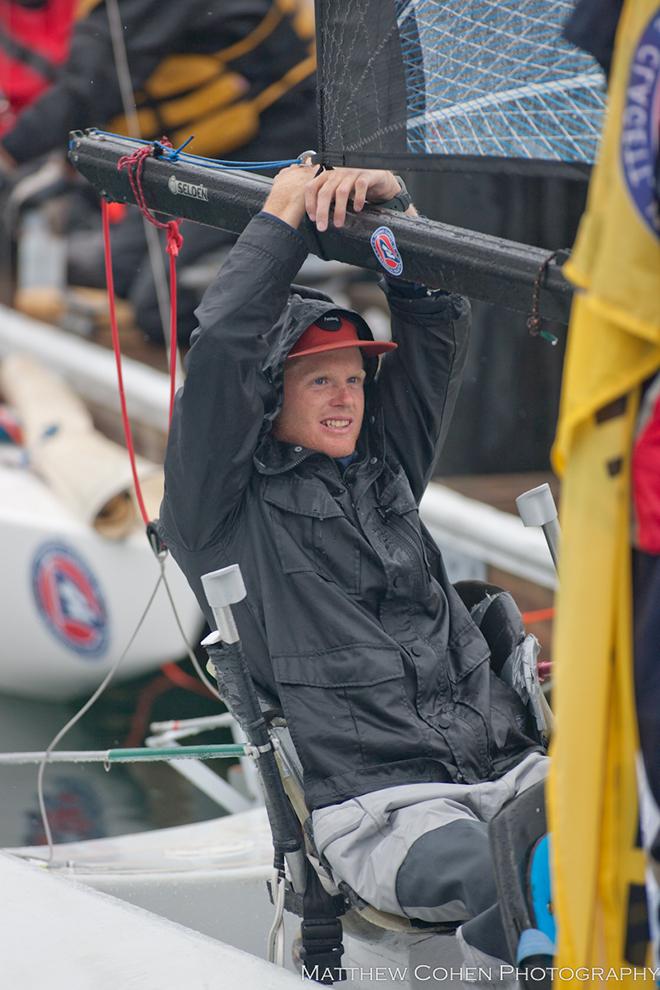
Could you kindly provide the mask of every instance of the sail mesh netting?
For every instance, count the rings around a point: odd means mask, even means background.
[[[330,164],[396,164],[405,167],[428,167],[449,158],[582,164],[594,162],[605,99],[604,77],[596,62],[561,38],[562,26],[574,7],[571,0],[323,0],[316,0],[319,53],[319,99],[321,152]]]

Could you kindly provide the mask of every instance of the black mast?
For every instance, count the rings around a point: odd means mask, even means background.
[[[420,218],[415,220],[396,212],[369,208],[360,214],[348,214],[344,228],[319,234],[311,223],[305,221],[301,228],[311,254],[382,272],[369,240],[378,226],[385,225],[393,232],[403,261],[402,278],[453,291],[526,313],[531,312],[533,289],[548,255],[543,249]],[[264,203],[272,180],[239,170],[221,170],[187,157],[177,161],[151,156],[146,160],[142,182],[147,204],[153,210],[239,234]],[[136,149],[136,141],[93,131],[71,133],[69,159],[78,170],[107,200],[135,203],[126,172],[117,170],[118,159]],[[545,319],[567,324],[572,291],[556,263],[551,263],[540,280],[540,312]]]

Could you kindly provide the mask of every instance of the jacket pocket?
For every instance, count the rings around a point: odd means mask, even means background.
[[[360,772],[367,768],[409,759],[419,752],[423,743],[418,722],[406,697],[403,661],[398,648],[364,643],[355,643],[318,653],[273,656],[273,667],[280,697],[294,744],[305,770],[306,779],[342,779],[345,791],[357,786]]]
[[[312,479],[301,480],[294,477],[282,478],[270,478],[264,487],[263,498],[269,507],[270,521],[279,559],[284,573],[291,574],[312,571],[326,579],[338,583],[347,594],[356,595],[360,593],[361,555],[358,533],[323,484]]]
[[[375,647],[371,644],[356,643],[318,653],[305,655],[273,657],[273,666],[277,682],[285,684],[297,684],[317,687],[338,688],[351,686],[360,687],[374,685],[391,679],[403,677],[404,673],[402,658],[397,647]]]

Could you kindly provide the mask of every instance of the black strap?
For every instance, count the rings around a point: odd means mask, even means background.
[[[24,64],[36,72],[45,80],[51,83],[55,81],[59,73],[58,66],[40,53],[33,50],[24,45],[16,39],[10,37],[4,32],[0,32],[0,45],[9,57]]]
[[[156,521],[152,521],[147,524],[146,531],[147,538],[152,550],[157,558],[163,554],[167,554],[168,548],[161,538],[158,529],[158,525]]]
[[[398,175],[395,176],[399,184],[400,188],[400,192],[389,200],[382,202],[372,204],[379,208],[384,208],[394,210],[400,212],[405,212],[412,203],[412,198],[403,179]]]
[[[339,907],[339,900],[325,891],[312,865],[308,861],[307,866],[306,888],[303,897],[303,920],[301,925],[302,941],[301,957],[306,977],[323,984],[329,985],[346,979],[346,972],[340,967],[343,953],[342,926],[339,916],[343,911],[343,905]]]

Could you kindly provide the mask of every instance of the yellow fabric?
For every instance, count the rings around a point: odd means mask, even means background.
[[[245,37],[233,45],[226,48],[222,51],[222,57],[224,61],[236,60],[253,50],[273,32],[281,20],[284,12],[279,8],[279,4],[275,3],[256,28]]]
[[[194,92],[197,88],[216,82],[219,76],[223,79],[230,74],[225,71],[225,66],[217,54],[184,54],[167,55],[150,76],[148,86],[149,94],[153,99],[160,100]]]
[[[191,92],[177,98],[170,99],[162,103],[159,108],[161,120],[167,128],[178,126],[214,111],[227,108],[235,104],[246,91],[246,83],[241,75],[231,72],[224,72],[220,75],[216,72],[216,77],[204,85],[200,85]],[[154,95],[160,97],[159,93],[152,91]]]
[[[608,107],[600,158],[591,180],[587,210],[582,220],[575,251],[563,271],[576,286],[588,289],[589,306],[633,333],[657,343],[660,300],[660,240],[644,221],[631,195],[630,184],[649,187],[653,182],[653,161],[645,153],[641,132],[645,130],[644,119],[653,114],[653,91],[650,78],[644,74],[658,69],[651,63],[658,55],[638,53],[645,30],[654,17],[660,19],[660,6],[656,0],[627,0],[620,18],[608,98]],[[652,123],[657,143],[658,120]],[[622,163],[627,156],[628,167],[624,170]],[[638,123],[636,110],[642,115]]]
[[[294,13],[294,22],[296,30],[301,37],[313,40],[315,36],[315,32],[314,9],[313,0],[279,0],[280,5],[286,10]]]
[[[572,258],[563,271],[579,289],[572,311],[558,428],[553,455],[555,468],[562,477],[562,543],[555,641],[554,709],[557,717],[548,790],[549,823],[553,838],[553,903],[558,926],[557,967],[630,968],[629,948],[635,922],[628,905],[632,886],[644,883],[643,857],[635,846],[637,827],[635,756],[637,744],[632,681],[632,643],[630,557],[630,455],[640,384],[660,367],[660,241],[649,216],[644,214],[635,195],[644,179],[643,127],[631,128],[636,106],[644,109],[645,87],[632,88],[651,75],[638,72],[641,44],[654,17],[660,17],[658,0],[626,0],[618,28],[601,155],[592,177],[587,208]],[[640,986],[644,982],[631,976],[617,978],[617,986]],[[588,980],[562,978],[561,985],[589,986]]]
[[[194,134],[193,154],[214,157],[230,153],[255,138],[259,129],[259,116],[268,107],[315,71],[313,20],[307,0],[274,0],[272,7],[255,28],[244,39],[213,54],[173,54],[165,57],[135,97],[140,136],[157,139],[165,134],[175,147]],[[243,76],[229,68],[230,64],[256,49],[279,27],[285,17],[292,17],[294,28],[311,53],[270,85],[249,99],[245,95],[250,86]],[[109,130],[118,133],[129,133],[130,129],[124,114],[119,114],[107,124]],[[94,7],[99,0],[80,0]]]
[[[259,124],[259,119],[254,103],[242,101],[224,109],[221,109],[195,121],[193,132],[188,124],[177,130],[169,130],[170,139],[174,147],[179,146],[194,132],[195,138],[192,150],[195,154],[215,156],[230,153],[246,144],[257,135]]]
[[[219,76],[217,62],[214,79],[185,96],[158,103],[157,111],[153,105],[138,106],[137,118],[141,134],[153,136],[164,131],[175,147],[182,143],[194,132],[194,153],[202,155],[217,155],[230,152],[251,140],[258,131],[260,114],[292,88],[314,73],[316,66],[315,57],[312,55],[301,61],[275,82],[250,99],[240,98],[245,91],[245,82],[240,75],[227,71]],[[158,71],[160,79],[167,80],[167,71],[162,71],[171,63],[181,63],[190,61],[187,56],[173,56],[165,61]],[[108,129],[123,134],[127,128],[125,117],[114,118]],[[180,67],[175,73],[179,77]]]
[[[314,73],[316,66],[315,54],[300,62],[290,70],[280,79],[262,91],[254,100],[255,105],[259,113],[274,103],[297,84]]]

